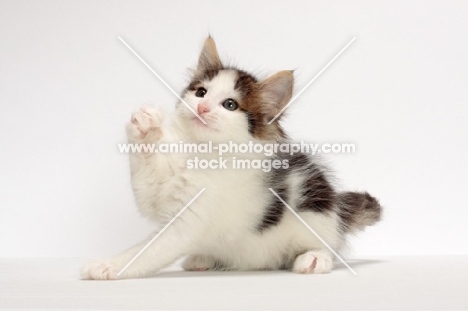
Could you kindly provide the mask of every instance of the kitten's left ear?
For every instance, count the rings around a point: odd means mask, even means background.
[[[222,69],[222,64],[219,57],[214,40],[210,36],[205,40],[203,48],[198,61],[197,71],[213,70],[217,70]]]
[[[260,84],[260,90],[262,98],[264,103],[263,108],[264,109],[263,113],[267,115],[268,118],[273,118],[290,100],[292,96],[293,88],[294,81],[293,72],[288,70],[284,70],[286,71],[281,71],[271,76],[264,80]]]

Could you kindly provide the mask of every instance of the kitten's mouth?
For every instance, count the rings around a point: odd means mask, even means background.
[[[215,131],[217,130],[212,126],[213,124],[213,122],[209,122],[213,120],[209,120],[211,119],[205,117],[201,117],[206,123],[206,124],[201,121],[197,116],[194,116],[192,119],[196,126],[203,127],[203,128]]]
[[[195,124],[203,126],[208,127],[208,122],[203,118],[202,118],[206,123],[206,124],[202,122],[202,120],[196,116],[195,116],[191,118],[193,119],[191,120],[193,120]]]

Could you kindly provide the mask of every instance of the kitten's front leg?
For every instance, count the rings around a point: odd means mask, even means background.
[[[86,264],[82,267],[80,272],[82,279],[99,280],[114,280],[120,278],[119,273],[125,265],[131,261],[136,254],[141,250],[150,242],[152,237],[150,236],[144,240],[136,245],[128,249],[122,253],[113,257],[108,258],[104,259],[100,259],[94,260]],[[153,234],[156,235],[157,233]]]
[[[134,261],[119,276],[118,274],[156,235],[149,237],[140,243],[124,252],[112,258],[94,261],[87,264],[81,269],[81,275],[83,279],[106,280],[132,278],[139,278],[151,275],[175,261],[179,258],[193,252],[193,245],[197,245],[203,235],[198,217],[194,216],[192,211],[188,209],[163,232],[140,254],[138,258]]]
[[[143,105],[140,109],[132,114],[131,118],[131,122],[128,123],[126,127],[128,139],[130,143],[154,143],[158,142],[162,135],[161,125],[164,119],[164,115],[161,110],[147,105]]]
[[[163,112],[159,109],[148,106],[142,106],[139,110],[133,113],[131,117],[131,121],[126,125],[126,129],[129,143],[140,146],[136,152],[130,152],[129,156],[130,164],[132,185],[139,210],[144,215],[153,218],[159,218],[158,213],[167,201],[164,201],[163,188],[171,184],[167,182],[175,175],[176,164],[174,162],[178,159],[166,154],[158,153],[158,142],[166,141],[174,136],[173,129],[167,126]]]

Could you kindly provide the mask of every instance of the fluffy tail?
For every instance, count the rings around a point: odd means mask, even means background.
[[[352,233],[360,230],[364,230],[366,226],[373,225],[381,219],[382,209],[377,199],[373,197],[366,192],[362,193],[356,192],[343,192],[338,195],[340,209],[339,214],[343,228],[345,232]]]

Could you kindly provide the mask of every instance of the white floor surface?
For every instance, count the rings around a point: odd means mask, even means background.
[[[433,256],[429,257],[404,257],[370,258],[347,261],[359,275],[354,275],[344,267],[337,267],[332,273],[325,275],[299,275],[284,271],[244,272],[186,272],[175,266],[164,270],[155,278],[113,281],[79,281],[78,269],[86,260],[75,258],[0,258],[0,309],[107,309],[111,310],[126,309],[196,309],[209,310],[232,309],[261,309],[308,310],[315,309],[336,310],[352,309],[356,310],[395,309],[433,310],[438,309],[468,309],[468,256]]]

